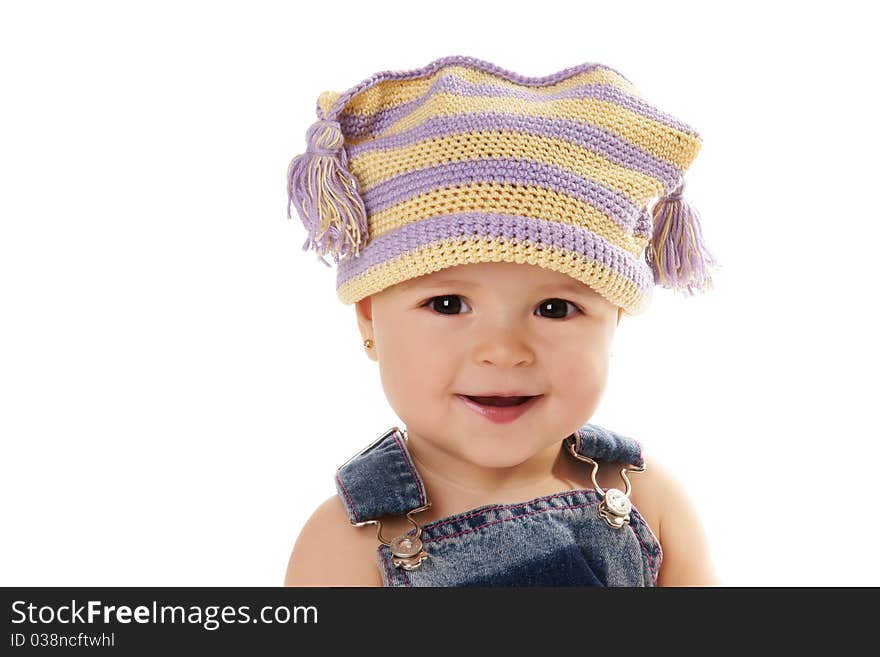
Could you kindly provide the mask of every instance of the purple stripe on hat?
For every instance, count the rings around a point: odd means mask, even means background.
[[[596,153],[617,164],[658,180],[668,189],[673,188],[681,178],[681,171],[670,162],[654,155],[634,144],[593,125],[565,119],[552,119],[509,114],[480,113],[462,116],[434,117],[414,128],[401,133],[345,147],[349,160],[369,151],[399,148],[432,138],[455,135],[473,131],[499,131],[520,132],[530,135],[565,140]]]
[[[504,87],[496,85],[472,83],[453,74],[439,76],[423,94],[411,101],[366,115],[340,113],[338,119],[347,138],[354,139],[377,134],[385,130],[404,117],[431,101],[433,95],[439,93],[449,93],[464,97],[506,97],[542,103],[559,100],[591,98],[609,102],[687,133],[698,135],[695,129],[671,115],[660,110],[641,99],[628,94],[617,87],[601,83],[586,83],[551,94],[540,94],[529,89]]]
[[[389,80],[401,80],[425,77],[446,66],[455,65],[467,66],[494,74],[516,83],[529,86],[545,86],[556,83],[588,70],[603,69],[611,71],[632,84],[628,78],[614,68],[598,63],[587,63],[574,66],[546,76],[538,77],[525,76],[502,68],[492,63],[469,56],[453,55],[440,58],[421,68],[408,70],[389,70],[378,72],[338,96],[329,109],[327,117],[336,117],[340,111],[352,97],[382,82]],[[320,104],[316,102],[316,113],[320,119],[322,115]]]
[[[515,215],[482,213],[461,213],[427,218],[403,226],[376,238],[367,245],[359,257],[341,259],[337,267],[337,288],[373,267],[441,240],[503,237],[521,243],[532,243],[538,250],[543,246],[553,246],[588,258],[603,264],[613,271],[634,282],[641,292],[648,293],[654,284],[653,275],[647,263],[579,226]]]
[[[591,205],[606,215],[626,231],[631,231],[640,209],[622,194],[608,188],[594,180],[583,178],[563,168],[522,158],[481,158],[477,160],[455,161],[400,174],[362,193],[363,202],[370,216],[407,199],[439,189],[482,182],[494,182],[512,185],[532,185],[546,188],[582,201]],[[476,192],[461,192],[471,199]]]

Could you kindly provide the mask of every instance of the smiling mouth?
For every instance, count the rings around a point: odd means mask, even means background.
[[[497,406],[502,407],[517,406],[525,403],[536,396],[501,397],[493,397],[473,396],[463,395],[467,398],[477,403],[490,406]]]
[[[474,412],[484,420],[498,424],[511,423],[528,414],[530,410],[540,404],[545,395],[507,397],[501,396],[476,396],[457,394],[456,396],[470,411]]]

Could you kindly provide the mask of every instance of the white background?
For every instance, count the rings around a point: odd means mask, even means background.
[[[628,76],[648,100],[700,130],[705,146],[687,175],[687,198],[700,212],[706,243],[722,264],[711,294],[689,298],[657,287],[650,311],[619,325],[607,394],[591,421],[639,439],[680,476],[702,516],[718,571],[727,585],[877,585],[878,473],[876,302],[877,205],[876,37],[859,3],[836,2],[830,11],[805,3],[741,3],[472,2],[417,3],[153,2],[4,2],[0,11],[0,422],[0,585],[281,585],[294,539],[315,507],[334,493],[334,469],[398,420],[384,398],[376,366],[364,353],[352,308],[335,297],[335,272],[301,249],[306,233],[295,213],[287,220],[286,176],[289,159],[302,151],[320,91],[344,91],[377,71],[418,68],[443,55],[471,55],[525,75],[542,76],[585,62],[603,62]]]

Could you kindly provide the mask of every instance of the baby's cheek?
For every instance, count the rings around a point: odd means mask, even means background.
[[[568,358],[561,359],[552,371],[554,391],[580,401],[601,396],[606,384],[608,376],[608,360],[595,352],[572,353]]]
[[[453,360],[445,356],[441,350],[420,347],[411,342],[404,344],[398,343],[395,348],[390,349],[379,359],[383,385],[387,399],[400,417],[407,416],[425,417],[436,414],[433,407],[439,407],[443,402],[443,397],[451,394],[455,379],[453,368]]]

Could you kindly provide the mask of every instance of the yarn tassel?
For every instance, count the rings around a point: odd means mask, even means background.
[[[347,155],[343,147],[344,139],[339,121],[324,119],[317,120],[306,132],[307,148],[306,152],[293,158],[288,168],[288,218],[291,219],[291,204],[295,205],[303,224],[308,231],[308,237],[302,248],[306,250],[313,246],[320,260],[329,268],[330,264],[320,256],[331,252],[336,263],[343,257],[350,255],[358,256],[368,237],[366,209],[359,193],[357,181],[348,169]]]
[[[646,253],[646,259],[654,274],[654,281],[667,288],[686,291],[690,296],[696,291],[705,291],[712,288],[710,268],[719,265],[704,244],[697,210],[682,199],[683,181],[672,193],[659,201],[653,211],[653,234]]]

